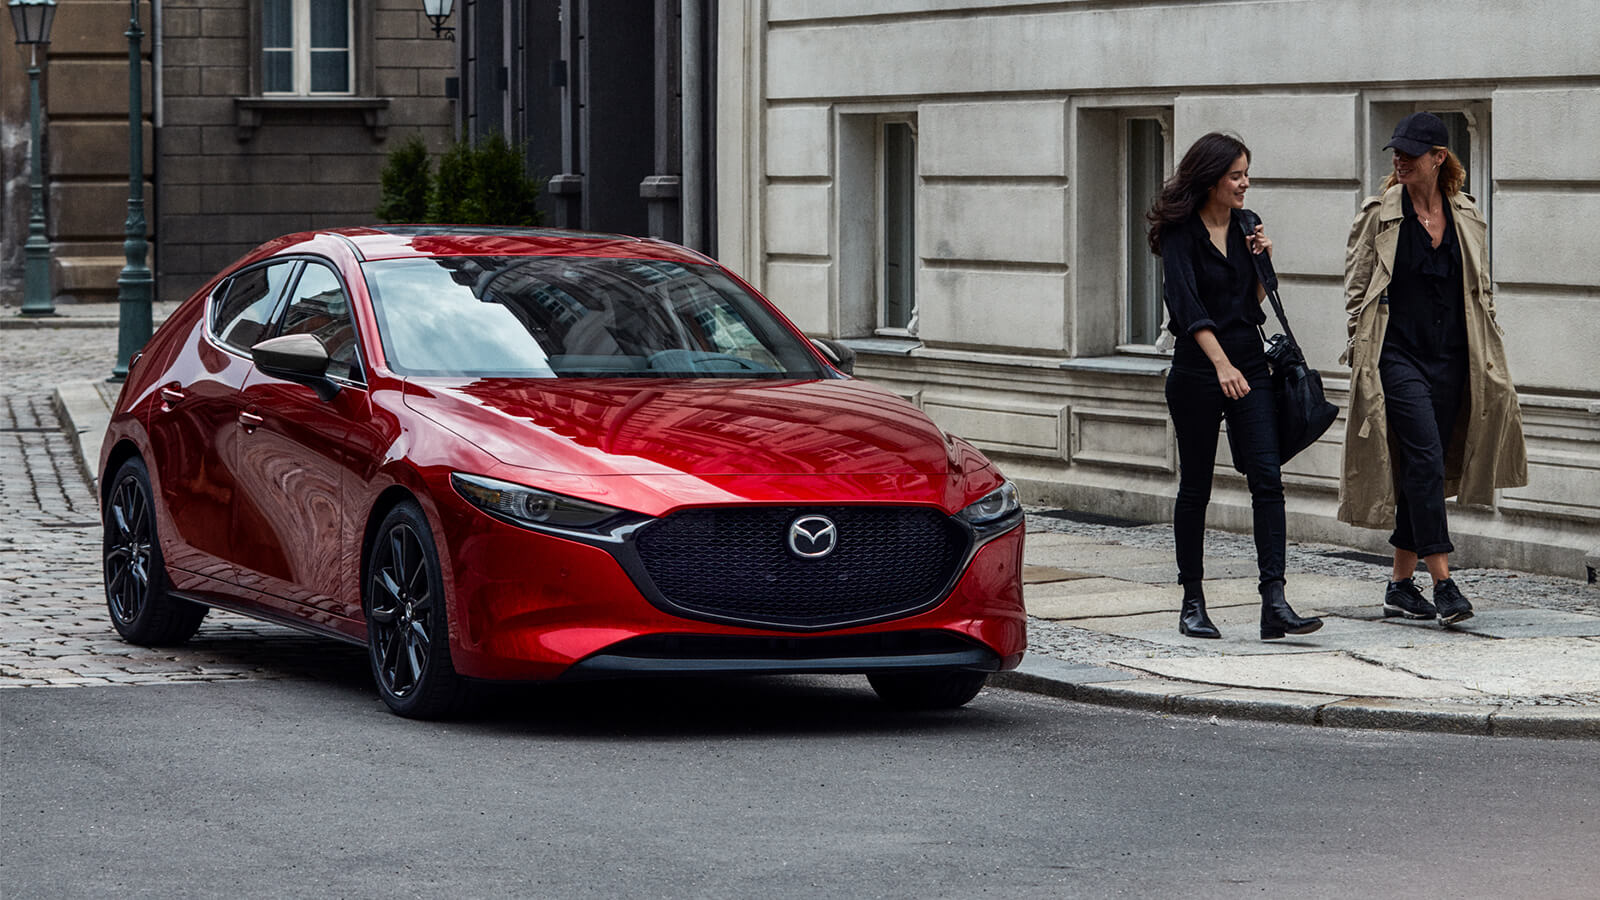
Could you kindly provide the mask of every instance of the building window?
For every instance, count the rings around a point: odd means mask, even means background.
[[[908,121],[887,121],[882,124],[879,136],[879,294],[880,298],[878,327],[881,332],[915,335],[917,322],[916,297],[917,268],[915,219],[917,166],[915,124]]]
[[[1164,319],[1161,261],[1149,251],[1146,215],[1160,192],[1169,157],[1167,132],[1159,118],[1128,117],[1125,121],[1122,158],[1124,194],[1124,312],[1121,345],[1152,346],[1158,342]]]
[[[353,16],[350,0],[261,0],[262,27],[261,64],[262,93],[268,95],[308,96],[352,94],[354,81]]]

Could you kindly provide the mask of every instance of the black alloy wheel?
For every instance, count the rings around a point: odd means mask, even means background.
[[[103,515],[103,568],[107,602],[114,627],[126,641],[149,646],[181,644],[197,631],[209,608],[171,595],[157,535],[150,483],[146,467],[139,457],[132,457],[117,470]]]
[[[465,697],[465,680],[456,674],[450,657],[447,620],[441,571],[433,538],[420,507],[408,501],[391,510],[381,524],[368,553],[364,594],[370,663],[382,700],[398,715],[415,718],[438,718],[457,711]]]
[[[977,696],[986,683],[987,672],[952,671],[900,672],[873,673],[868,675],[869,683],[882,701],[898,708],[926,710],[959,708]]]

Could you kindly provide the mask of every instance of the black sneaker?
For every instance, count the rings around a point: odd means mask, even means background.
[[[1440,625],[1452,625],[1473,617],[1474,613],[1471,605],[1452,579],[1446,579],[1435,583],[1433,591],[1433,599]]]
[[[1427,620],[1435,618],[1437,611],[1433,603],[1427,600],[1411,578],[1407,578],[1400,581],[1390,581],[1385,594],[1383,612],[1385,617],[1403,617],[1416,620]]]

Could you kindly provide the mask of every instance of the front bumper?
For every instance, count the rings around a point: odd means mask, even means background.
[[[819,630],[808,633],[683,617],[651,604],[611,549],[524,529],[488,518],[462,503],[461,508],[440,510],[454,577],[450,606],[451,653],[456,670],[467,677],[501,680],[549,680],[657,674],[848,672],[931,669],[1003,670],[1016,667],[1026,645],[1021,584],[1023,528],[1020,522],[980,544],[940,601],[913,614],[857,626]]]

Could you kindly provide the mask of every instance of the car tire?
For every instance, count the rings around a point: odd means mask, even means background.
[[[367,625],[369,660],[380,697],[394,713],[408,718],[429,719],[446,717],[460,709],[466,697],[466,681],[455,672],[450,654],[447,615],[441,568],[432,534],[421,508],[409,500],[393,508],[383,520],[368,551],[363,601]]]
[[[107,604],[115,630],[128,642],[146,646],[179,645],[195,635],[209,608],[172,595],[157,535],[151,483],[143,460],[133,456],[122,464],[115,474],[102,516],[103,535],[102,556]]]
[[[868,674],[869,683],[882,701],[892,706],[908,709],[953,709],[963,706],[977,696],[986,683],[987,673],[964,671],[928,671],[924,672],[890,672]]]

